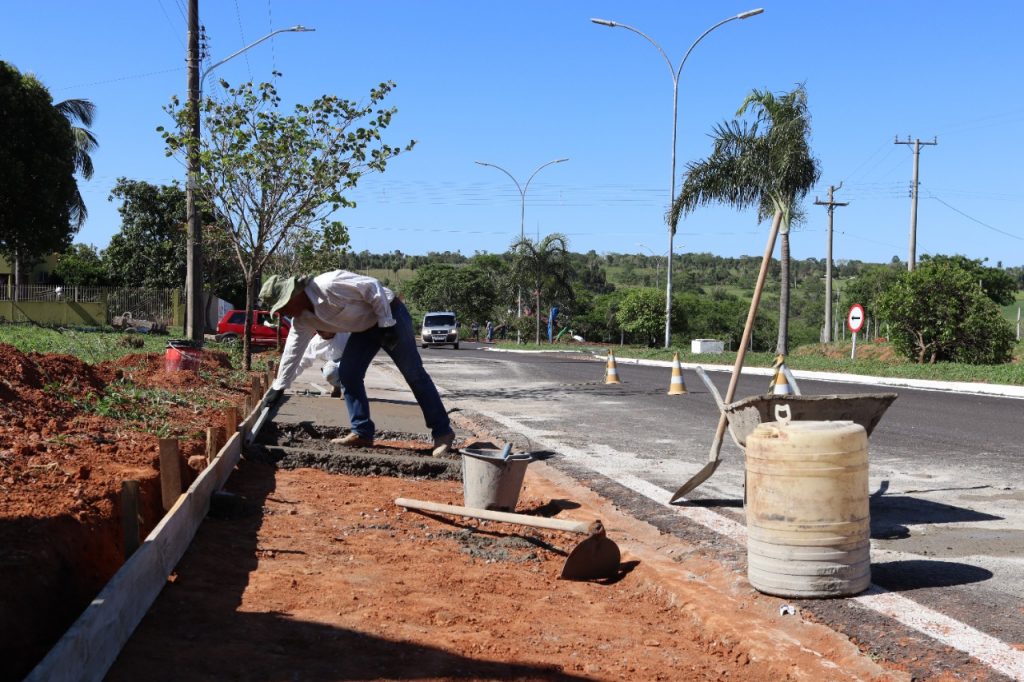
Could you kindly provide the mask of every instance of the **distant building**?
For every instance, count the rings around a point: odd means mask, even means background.
[[[48,284],[51,280],[52,274],[58,262],[59,254],[51,254],[38,263],[27,269],[23,268],[21,274],[21,283],[25,285],[38,284]],[[13,264],[0,254],[0,286],[12,287],[14,282],[14,271]]]

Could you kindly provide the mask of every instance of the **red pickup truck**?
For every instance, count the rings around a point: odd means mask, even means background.
[[[251,340],[253,345],[260,346],[276,346],[278,335],[276,320],[280,320],[281,328],[281,338],[283,343],[290,330],[290,326],[287,321],[280,317],[275,318],[267,311],[253,311],[253,323],[251,327]],[[219,341],[230,341],[241,340],[244,331],[245,310],[228,310],[218,324],[215,339]]]

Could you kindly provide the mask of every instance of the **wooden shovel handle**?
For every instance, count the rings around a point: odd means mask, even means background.
[[[781,223],[782,217],[781,211],[777,211],[774,216],[770,233],[761,264],[739,348],[738,348],[732,376],[724,400],[725,405],[733,402],[737,385],[741,372],[754,321],[762,294],[769,264]],[[709,455],[709,462],[717,461],[726,429],[728,420],[725,413],[721,412],[713,443]]]
[[[405,498],[396,498],[395,504],[404,508],[463,516],[487,520],[512,523],[534,527],[585,534],[589,533],[590,521],[580,521],[553,519],[528,515],[473,508]]]

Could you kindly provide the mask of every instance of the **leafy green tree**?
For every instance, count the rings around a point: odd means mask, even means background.
[[[168,185],[156,185],[143,181],[118,178],[109,200],[120,200],[121,229],[112,238],[101,256],[110,281],[113,285],[158,289],[180,288],[184,282],[186,263],[186,196],[182,187],[176,183]],[[233,249],[212,215],[204,211],[202,215],[205,247],[204,287],[211,293],[228,301],[244,301],[245,287],[236,263]],[[212,306],[213,296],[208,296],[208,305]]]
[[[103,259],[111,280],[117,285],[156,289],[180,287],[185,280],[185,191],[176,183],[162,186],[121,177],[117,180],[108,200],[121,202],[118,211],[121,217],[121,230],[113,236],[103,254]]]
[[[495,306],[504,309],[515,306],[515,297],[514,286],[510,282],[510,268],[507,256],[498,254],[476,253],[470,260],[471,264],[485,273],[492,289],[495,293]]]
[[[56,110],[69,121],[74,139],[75,171],[86,180],[92,179],[94,168],[91,155],[98,147],[98,142],[94,135],[88,127],[92,125],[95,114],[95,106],[91,101],[83,99],[70,99],[59,102],[55,106]],[[71,213],[71,221],[78,227],[84,224],[87,217],[88,211],[77,185],[76,181],[75,197]]]
[[[268,269],[280,272],[303,273],[315,274],[344,268],[340,257],[348,247],[349,237],[347,230],[340,222],[332,222],[319,229],[309,226],[298,227],[288,235],[277,252],[270,259]]]
[[[985,294],[998,305],[1004,306],[1012,304],[1015,300],[1016,282],[1012,276],[1001,267],[991,268],[983,264],[989,259],[970,259],[962,255],[926,255],[921,256],[920,262],[942,263],[947,262],[952,263],[971,273],[977,283],[979,282]]]
[[[75,144],[70,124],[54,106],[49,91],[34,77],[22,74],[8,63],[0,61],[0,193],[0,252],[15,264],[16,280],[19,276],[19,265],[35,261],[48,253],[65,251],[78,228],[70,221],[76,195],[75,170]]]
[[[617,315],[620,306],[628,292],[624,289],[616,289],[609,293],[596,296],[587,307],[574,316],[571,323],[574,329],[586,339],[595,339],[606,342],[619,340],[621,331],[618,324]]]
[[[749,109],[755,118],[753,123],[736,120],[716,125],[713,134],[714,142],[712,154],[706,159],[689,163],[682,188],[669,212],[668,219],[673,231],[681,216],[701,205],[723,202],[740,209],[757,206],[759,221],[771,216],[778,222],[781,236],[781,288],[777,353],[788,354],[788,324],[790,301],[790,226],[801,217],[798,203],[816,183],[820,174],[819,166],[810,149],[810,118],[805,87],[799,84],[792,92],[779,94],[754,89],[735,114],[742,117]]]
[[[496,295],[490,278],[485,271],[472,265],[458,267],[442,263],[427,265],[417,270],[415,276],[405,284],[403,291],[420,312],[437,311],[454,311],[464,321],[484,321],[490,317],[495,304]]]
[[[380,107],[395,85],[388,81],[371,90],[368,101],[360,104],[331,95],[320,96],[310,104],[297,104],[293,114],[279,112],[281,100],[273,83],[246,83],[234,88],[222,81],[226,99],[205,98],[200,105],[206,135],[197,141],[191,137],[189,106],[175,99],[165,108],[175,121],[175,131],[161,129],[168,154],[185,155],[194,144],[199,148],[200,171],[195,190],[219,217],[229,234],[246,286],[247,319],[252,315],[258,284],[270,259],[290,236],[307,229],[343,231],[345,227],[331,217],[338,209],[356,205],[342,193],[355,187],[364,173],[384,171],[389,160],[414,146],[413,140],[401,148],[382,143],[382,132],[389,126],[396,109]],[[249,323],[243,343],[244,368],[251,367]]]
[[[60,283],[72,286],[105,286],[109,284],[107,272],[100,255],[93,245],[77,243],[72,245],[63,253],[58,256],[57,264],[53,273]]]
[[[899,280],[880,297],[878,302],[880,313],[890,324],[891,341],[898,352],[919,363],[949,361],[977,364],[993,364],[1009,362],[1015,341],[1012,325],[1002,317],[1000,309],[980,288],[973,272],[962,267],[952,259],[922,262],[913,272],[902,273]]]
[[[868,265],[861,269],[858,275],[845,281],[843,286],[840,311],[847,311],[854,304],[859,304],[864,307],[866,316],[865,324],[872,320],[876,322],[879,320],[879,307],[878,303],[883,294],[896,284],[906,271],[906,265],[890,264],[883,265]],[[845,319],[845,312],[841,313]]]
[[[664,296],[659,290],[651,288],[637,288],[628,291],[620,304],[616,313],[616,321],[621,329],[641,340],[649,347],[657,347],[659,336],[664,330]]]
[[[570,303],[573,299],[572,281],[574,272],[569,255],[567,237],[559,233],[553,233],[538,241],[525,238],[515,241],[512,246],[512,258],[511,281],[522,288],[525,297],[532,295],[534,302],[534,315],[536,319],[536,332],[535,343],[540,344],[541,301]]]

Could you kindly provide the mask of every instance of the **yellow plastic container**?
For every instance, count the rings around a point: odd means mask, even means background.
[[[850,596],[865,590],[870,585],[870,531],[867,435],[863,426],[847,421],[779,421],[760,423],[746,440],[746,510],[748,530],[748,579],[756,590],[776,596],[803,598]]]

